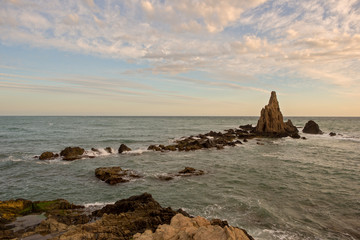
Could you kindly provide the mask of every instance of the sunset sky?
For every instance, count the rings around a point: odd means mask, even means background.
[[[183,0],[179,1],[159,0],[85,0],[81,1],[53,0],[0,0],[0,115],[174,115],[257,116],[268,101],[272,89],[277,92],[282,112],[285,116],[360,116],[360,0],[267,0]]]

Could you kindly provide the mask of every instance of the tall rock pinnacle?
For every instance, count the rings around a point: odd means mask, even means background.
[[[268,105],[265,106],[261,111],[261,115],[259,119],[255,130],[257,133],[264,134],[284,134],[288,131],[286,131],[286,126],[283,120],[283,116],[280,110],[279,104],[277,99],[276,92],[272,90],[270,99]]]

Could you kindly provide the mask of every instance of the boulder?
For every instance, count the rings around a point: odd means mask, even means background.
[[[39,160],[52,160],[59,156],[58,154],[54,154],[53,152],[46,152],[42,153],[39,157]]]
[[[323,134],[323,133],[320,129],[318,124],[315,121],[311,120],[306,123],[304,129],[303,127],[303,131],[304,133],[313,134]]]
[[[140,178],[141,176],[135,172],[130,170],[124,170],[120,167],[100,167],[95,170],[95,176],[101,180],[104,181],[109,184],[112,185],[119,183],[129,182],[130,180]]]
[[[164,224],[159,226],[155,231],[147,230],[143,233],[138,233],[132,237],[135,240],[166,240],[175,239],[190,240],[194,239],[219,240],[251,240],[253,239],[245,230],[238,228],[225,225],[223,227],[217,224],[211,224],[211,222],[201,217],[190,218],[185,216],[181,214],[176,214],[171,220],[170,224]],[[220,223],[217,220],[216,223]]]
[[[336,133],[334,132],[330,132],[329,135],[332,136],[336,136]]]
[[[65,149],[60,152],[60,156],[64,157],[63,158],[63,160],[72,161],[72,160],[81,159],[83,154],[84,154],[85,150],[83,148],[77,147],[66,147]]]
[[[131,148],[127,147],[125,144],[121,144],[118,150],[118,154],[119,152],[120,154],[127,151],[131,151]]]
[[[249,124],[245,125],[240,125],[239,127],[243,130],[248,131],[246,132],[251,132],[255,130],[256,128],[257,127],[253,127],[252,124]]]
[[[288,119],[288,120],[285,124],[285,131],[290,134],[298,133],[299,132],[296,126],[295,127],[290,119]]]
[[[265,106],[261,111],[261,115],[256,126],[255,131],[257,134],[266,135],[274,135],[285,134],[286,132],[285,128],[285,124],[283,120],[283,116],[280,110],[279,104],[277,99],[276,92],[272,90],[270,99],[268,105]]]

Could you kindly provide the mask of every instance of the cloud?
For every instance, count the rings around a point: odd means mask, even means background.
[[[269,86],[277,86],[276,78],[299,76],[326,84],[343,88],[356,87],[359,91],[360,71],[360,4],[355,0],[346,0],[342,1],[330,0],[279,1],[275,0],[242,0],[238,1],[190,0],[177,1],[159,0],[132,0],[96,2],[89,0],[66,2],[57,0],[44,2],[20,1],[3,1],[0,8],[0,42],[7,44],[25,44],[37,47],[51,47],[66,51],[72,51],[109,58],[116,58],[147,66],[140,71],[155,74],[168,74],[174,76],[189,72],[205,72],[217,78],[222,74],[224,82],[223,86],[235,87],[232,82],[238,76],[240,81],[246,81],[250,88],[263,90],[258,81],[270,76],[273,81]]]

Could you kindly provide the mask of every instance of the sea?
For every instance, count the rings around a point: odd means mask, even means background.
[[[256,125],[258,117],[81,117],[70,116],[58,117],[27,117],[0,116],[0,200],[5,200],[21,198],[32,200],[50,200],[62,198],[76,204],[83,204],[88,207],[105,205],[135,195],[148,192],[164,207],[170,207],[175,210],[181,208],[192,215],[227,220],[229,224],[244,229],[257,240],[288,239],[294,240],[307,239],[360,239],[360,118],[334,117],[284,117],[292,120],[293,124],[299,128],[302,139],[283,138],[279,139],[252,139],[234,147],[226,147],[222,150],[210,149],[186,152],[159,152],[147,151],[148,146],[154,144],[169,144],[183,137],[194,136],[212,131],[221,131],[247,124]],[[110,186],[96,178],[94,172],[97,167],[118,166],[136,171],[144,177],[128,182]],[[64,161],[59,159],[42,161],[34,157],[46,151],[59,152],[69,146],[79,146],[85,148],[88,154],[92,154],[97,157],[70,161]],[[205,171],[205,175],[199,176],[176,178],[170,181],[160,181],[157,176],[168,173],[175,173],[188,166]],[[301,133],[302,128],[309,119],[318,123],[324,134],[316,135]],[[110,147],[117,151],[121,143],[125,144],[133,150],[124,154],[106,152],[103,148]],[[92,152],[91,148],[99,149],[100,153]],[[330,137],[329,132],[335,132],[336,136]]]

